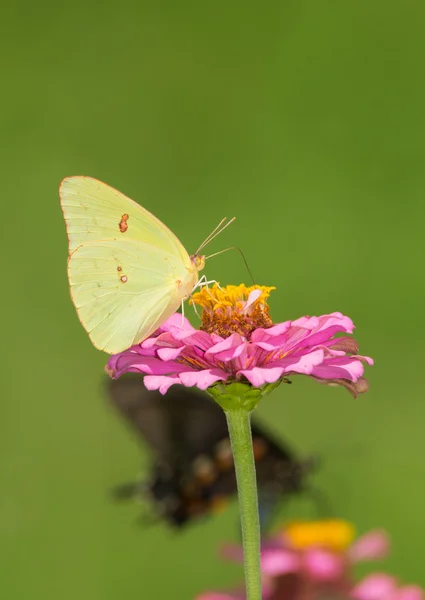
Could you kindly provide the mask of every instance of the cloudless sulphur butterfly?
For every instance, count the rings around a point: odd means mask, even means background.
[[[191,293],[198,281],[198,271],[204,267],[206,256],[197,254],[213,236],[218,228],[211,234],[194,255],[190,256],[176,236],[154,215],[115,189],[93,178],[84,176],[65,177],[60,186],[60,197],[69,240],[68,274],[71,296],[82,324],[88,333],[95,347],[109,353],[116,353],[144,340],[171,316]]]

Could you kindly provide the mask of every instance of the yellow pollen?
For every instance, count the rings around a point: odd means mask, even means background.
[[[238,303],[242,309],[251,292],[258,289],[262,292],[256,303],[266,303],[271,291],[275,289],[274,287],[258,286],[247,286],[244,284],[221,287],[215,283],[212,288],[204,287],[198,292],[192,295],[190,302],[198,305],[204,308],[211,308],[215,309],[221,306],[232,306],[236,307]]]
[[[342,551],[348,547],[352,541],[355,535],[354,527],[346,521],[335,519],[330,520],[303,522],[294,521],[286,525],[282,533],[285,538],[290,541],[291,545],[298,549],[304,549],[315,546],[324,548],[335,551]]]
[[[271,291],[276,288],[263,286],[230,285],[222,288],[218,284],[214,284],[211,288],[205,287],[200,291],[192,295],[190,302],[202,307],[202,324],[201,328],[209,333],[215,333],[227,337],[236,332],[248,339],[253,330],[259,328],[270,328],[273,324],[269,314],[269,308],[267,301]],[[256,290],[260,291],[259,297],[254,300],[249,299],[250,294]]]

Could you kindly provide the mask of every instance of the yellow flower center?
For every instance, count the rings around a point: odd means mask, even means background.
[[[282,533],[286,540],[289,540],[292,546],[299,549],[305,549],[314,546],[325,548],[335,551],[342,551],[348,547],[354,538],[355,532],[354,527],[346,521],[334,519],[329,520],[305,522],[294,521],[286,525]]]
[[[221,287],[216,283],[211,288],[205,287],[198,292],[193,294],[190,302],[203,308],[201,318],[202,322],[201,329],[209,333],[215,333],[223,337],[227,337],[236,332],[248,339],[253,330],[260,328],[270,328],[273,324],[269,314],[269,308],[267,301],[271,291],[275,289],[274,287],[258,286],[232,285]]]

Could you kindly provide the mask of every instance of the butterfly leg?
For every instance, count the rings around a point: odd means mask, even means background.
[[[203,275],[202,275],[195,285],[192,291],[192,292],[199,287],[203,287],[202,286],[206,280],[207,279],[205,274]]]
[[[207,280],[206,276],[205,274],[200,277],[200,278],[193,288],[192,293],[198,288],[202,288],[202,286],[204,286],[208,287],[209,282],[210,283],[216,283],[211,281],[211,282]],[[200,320],[201,318],[195,303],[192,303],[193,308],[196,315]]]
[[[181,326],[183,329],[184,325],[184,300],[182,300],[181,305],[181,315],[182,313]]]
[[[192,293],[198,288],[206,287],[207,288],[207,292],[210,293],[208,287],[211,284],[216,284],[220,290],[222,290],[221,286],[219,284],[216,280],[207,280],[207,279],[206,275],[202,275],[198,281],[193,288]],[[197,309],[196,304],[192,303],[193,308],[198,318],[200,318],[200,316]]]
[[[199,288],[206,287],[208,288],[209,284],[215,284],[220,288],[218,289],[222,289],[218,282],[215,280],[207,280],[206,275],[203,275],[198,281],[194,287],[192,291],[193,291],[199,287]]]
[[[225,291],[223,289],[220,285],[216,280],[207,280],[203,282],[202,282],[200,286],[200,287],[204,286],[207,290],[207,292],[212,298],[212,295],[209,290],[209,284],[216,284],[216,285],[221,291]]]
[[[192,304],[194,311],[196,315],[199,319],[201,318],[197,309],[196,304]]]

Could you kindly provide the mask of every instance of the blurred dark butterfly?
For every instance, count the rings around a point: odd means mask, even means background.
[[[114,498],[121,499],[150,496],[157,514],[173,526],[180,527],[198,517],[210,514],[225,504],[236,491],[236,481],[226,420],[223,411],[206,393],[173,385],[165,396],[145,389],[140,376],[129,376],[110,383],[109,391],[113,405],[132,427],[141,439],[148,444],[153,453],[153,460],[149,476],[146,481],[121,485],[114,490]],[[304,489],[305,476],[312,466],[312,460],[300,461],[286,444],[276,439],[255,419],[252,424],[253,444],[261,506],[272,506],[283,497],[297,493]]]

